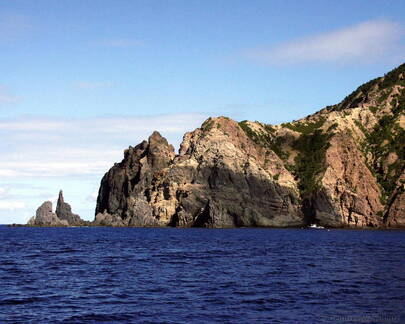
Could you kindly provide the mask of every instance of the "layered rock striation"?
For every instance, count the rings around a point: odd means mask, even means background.
[[[158,132],[154,132],[148,140],[126,150],[122,161],[116,164],[106,173],[101,182],[97,201],[95,225],[124,226],[238,227],[247,226],[288,227],[303,226],[314,223],[329,227],[405,227],[404,153],[405,149],[405,63],[383,77],[371,81],[361,86],[337,105],[327,107],[312,115],[297,121],[276,125],[245,121],[239,123],[226,117],[210,118],[199,128],[192,132],[185,134],[178,153]]]

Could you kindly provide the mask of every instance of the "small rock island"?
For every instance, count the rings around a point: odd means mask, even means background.
[[[47,226],[51,227],[56,226],[83,226],[89,223],[81,219],[79,215],[73,213],[70,205],[64,201],[63,192],[60,190],[56,208],[55,212],[53,212],[52,202],[46,201],[37,209],[36,214],[28,221],[27,226]]]

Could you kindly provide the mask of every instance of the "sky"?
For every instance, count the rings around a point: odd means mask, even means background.
[[[177,148],[184,133],[198,127],[207,117],[223,115],[239,120],[255,120],[275,124],[302,118],[328,105],[337,103],[361,84],[384,74],[405,61],[405,1],[355,0],[279,0],[182,0],[97,0],[0,0],[0,224],[26,222],[44,200],[56,201],[58,190],[63,188],[65,199],[83,219],[92,220],[101,176],[116,162],[122,160],[124,148],[138,144],[156,129]]]

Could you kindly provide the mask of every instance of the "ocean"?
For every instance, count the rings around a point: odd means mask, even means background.
[[[405,323],[405,231],[293,229],[263,229],[257,228],[227,229],[127,228],[33,228],[0,226],[0,323],[301,323]]]

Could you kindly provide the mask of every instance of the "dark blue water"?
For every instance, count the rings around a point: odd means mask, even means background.
[[[293,230],[246,229],[224,230],[180,229],[90,228],[10,228],[0,225],[0,323],[205,323],[209,322],[230,323],[405,323],[405,231]]]

